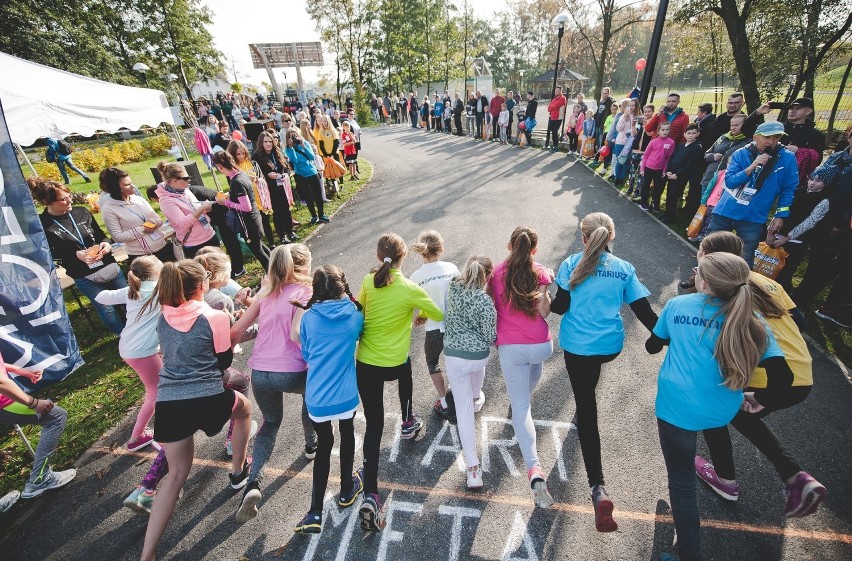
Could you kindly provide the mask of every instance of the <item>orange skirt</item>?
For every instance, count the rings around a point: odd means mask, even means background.
[[[338,179],[344,177],[347,171],[345,166],[336,158],[328,156],[323,158],[325,166],[323,173],[323,177],[326,179]]]

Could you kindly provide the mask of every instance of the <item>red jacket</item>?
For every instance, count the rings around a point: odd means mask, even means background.
[[[504,96],[493,96],[490,102],[489,111],[494,118],[498,117],[501,110],[501,105],[506,102]]]
[[[563,118],[560,114],[560,112],[567,104],[567,98],[563,95],[559,95],[561,96],[556,97],[550,102],[548,106],[549,116],[550,120],[559,120]]]
[[[686,127],[690,124],[690,120],[688,116],[682,109],[678,108],[675,112],[674,117],[670,116],[667,119],[670,124],[669,138],[673,139],[678,144],[685,143],[685,139],[684,134]],[[645,125],[645,131],[649,133],[656,133],[658,127],[661,121],[661,113],[656,113]]]

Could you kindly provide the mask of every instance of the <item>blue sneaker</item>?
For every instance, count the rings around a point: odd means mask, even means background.
[[[295,526],[294,531],[297,533],[309,533],[316,534],[321,532],[322,526],[322,514],[309,513]]]
[[[338,500],[338,505],[343,508],[351,506],[355,501],[357,497],[363,490],[363,467],[352,475],[352,486],[349,493],[341,493]]]

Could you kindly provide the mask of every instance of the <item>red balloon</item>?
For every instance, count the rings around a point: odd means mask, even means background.
[[[605,158],[610,155],[611,151],[611,149],[609,145],[604,145],[599,151],[599,155],[603,158]]]
[[[231,135],[231,139],[239,141],[243,139],[243,135],[241,131],[233,131]]]
[[[637,71],[641,71],[645,69],[647,63],[645,58],[641,58],[637,60],[635,64],[635,68]]]
[[[526,128],[526,123],[523,121],[522,121],[518,124],[518,128],[521,130],[525,130]]]

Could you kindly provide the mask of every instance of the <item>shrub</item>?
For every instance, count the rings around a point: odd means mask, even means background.
[[[165,134],[160,134],[158,135],[142,139],[141,144],[145,152],[143,159],[146,159],[166,155],[172,144],[171,138]]]
[[[41,161],[39,162],[32,162],[32,164],[37,176],[46,179],[62,182],[63,180],[56,163],[49,163],[45,161]]]

